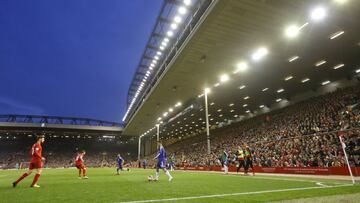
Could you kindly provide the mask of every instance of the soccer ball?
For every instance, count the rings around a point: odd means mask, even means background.
[[[154,180],[154,178],[151,174],[149,177],[148,175],[148,181],[150,182]]]

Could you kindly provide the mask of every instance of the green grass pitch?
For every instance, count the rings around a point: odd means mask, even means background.
[[[87,173],[90,179],[85,180],[77,179],[77,169],[44,169],[43,174],[40,178],[39,182],[40,188],[30,188],[29,186],[33,178],[33,174],[20,183],[16,188],[12,188],[11,183],[25,171],[19,170],[0,171],[0,202],[68,202],[106,202],[110,203],[138,201],[147,202],[237,202],[261,202],[285,200],[301,198],[314,197],[344,194],[360,193],[360,185],[349,185],[350,181],[319,180],[300,178],[289,178],[270,176],[254,176],[224,175],[219,173],[187,172],[180,171],[172,172],[174,178],[172,182],[168,182],[167,178],[161,170],[159,182],[148,182],[147,177],[154,174],[154,170],[150,170],[132,169],[130,172],[124,171],[119,175],[115,175],[115,169],[107,168],[90,168]]]

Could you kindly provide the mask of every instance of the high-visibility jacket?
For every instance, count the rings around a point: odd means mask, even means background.
[[[238,160],[244,160],[244,155],[243,150],[238,150],[237,152],[237,156]]]

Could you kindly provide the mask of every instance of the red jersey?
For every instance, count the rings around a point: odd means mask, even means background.
[[[84,162],[83,158],[84,154],[82,152],[80,155],[79,153],[75,159],[75,163],[76,165],[80,165],[83,164],[83,160]]]
[[[38,162],[42,161],[42,148],[41,144],[37,142],[37,143],[34,144],[31,149],[31,155],[32,157],[31,162]]]

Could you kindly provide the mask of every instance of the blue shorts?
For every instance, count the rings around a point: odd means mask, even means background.
[[[158,168],[165,168],[166,167],[165,160],[158,160],[157,167]]]
[[[116,168],[122,169],[123,168],[122,164],[118,164],[118,167]]]

